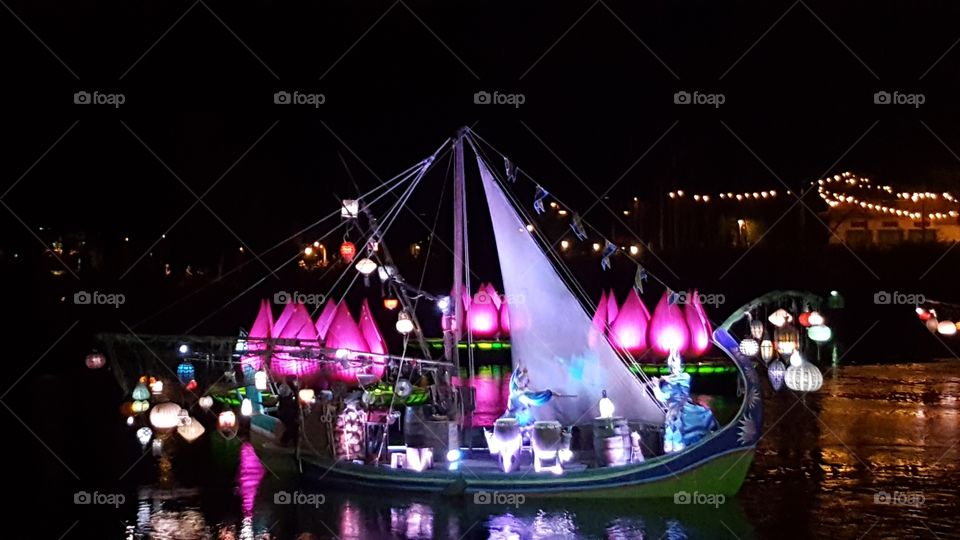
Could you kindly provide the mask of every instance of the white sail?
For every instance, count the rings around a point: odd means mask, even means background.
[[[591,339],[592,321],[535,240],[482,160],[477,158],[493,226],[505,291],[509,300],[513,369],[527,368],[531,390],[547,390],[576,397],[556,397],[542,407],[533,407],[533,416],[538,420],[556,420],[565,425],[584,424],[599,416],[597,405],[605,390],[616,407],[615,415],[629,419],[658,424],[663,422],[664,415],[659,405],[617,355],[607,339]]]

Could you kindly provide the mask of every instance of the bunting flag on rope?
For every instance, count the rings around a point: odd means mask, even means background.
[[[605,239],[605,246],[602,253],[601,264],[602,269],[606,270],[611,267],[610,258],[616,251],[616,245]]]
[[[545,211],[544,204],[544,200],[549,194],[545,189],[538,185],[537,184],[537,188],[533,205],[535,211],[539,214],[543,214]]]
[[[504,157],[504,162],[506,177],[509,183],[515,183],[517,175],[519,169],[512,162],[508,157]]]
[[[576,236],[581,242],[587,239],[587,235],[584,227],[582,223],[582,219],[578,213],[574,213],[571,222],[571,228]]]
[[[642,265],[638,264],[637,269],[635,276],[634,282],[634,286],[638,291],[641,295],[644,291],[643,288],[643,284],[648,278],[647,272]]]

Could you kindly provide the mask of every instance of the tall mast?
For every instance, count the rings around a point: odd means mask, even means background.
[[[453,317],[453,324],[448,325],[449,330],[445,332],[446,356],[447,361],[454,364],[458,377],[460,373],[460,364],[458,346],[462,327],[465,323],[463,299],[464,253],[464,241],[465,221],[463,201],[465,197],[464,153],[463,144],[464,129],[460,129],[457,134],[454,144],[454,231],[453,253],[454,257],[452,305],[454,310]]]

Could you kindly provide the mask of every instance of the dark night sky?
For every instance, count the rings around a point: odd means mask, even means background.
[[[653,200],[661,187],[713,190],[796,187],[821,175],[849,169],[898,186],[956,189],[960,183],[960,127],[956,123],[960,27],[956,5],[877,2],[745,3],[527,3],[523,4],[412,2],[329,3],[278,7],[266,3],[114,2],[59,4],[13,1],[0,14],[5,83],[0,90],[7,138],[0,166],[3,189],[18,182],[2,199],[27,225],[134,236],[141,246],[155,239],[195,202],[193,195],[138,141],[137,136],[198,195],[231,169],[204,199],[214,212],[253,248],[262,250],[337,206],[331,191],[347,196],[352,189],[337,153],[344,154],[361,187],[368,188],[426,156],[459,126],[476,123],[476,129],[564,200],[578,200],[586,192],[571,170],[593,189],[602,192],[649,150],[611,194],[614,198],[638,195]],[[203,246],[237,242],[209,211],[198,204],[167,236],[172,240]],[[279,90],[325,93],[327,102],[319,108],[274,105],[273,93]],[[123,92],[127,102],[118,108],[73,105],[74,91]],[[480,91],[523,92],[527,102],[519,108],[473,104],[473,93]],[[727,102],[719,108],[673,104],[673,94],[679,90],[723,93]],[[0,216],[7,246],[37,242],[5,208]],[[927,102],[919,107],[873,104],[874,92],[923,93]],[[432,216],[437,201],[426,196],[416,209]],[[42,154],[73,124],[73,128],[41,159]]]

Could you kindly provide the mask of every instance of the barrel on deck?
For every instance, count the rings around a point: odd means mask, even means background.
[[[612,418],[595,418],[593,425],[593,432],[594,438],[593,443],[597,460],[600,466],[615,466],[627,464],[630,460],[631,450],[630,428],[627,419],[620,417]]]

